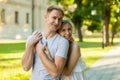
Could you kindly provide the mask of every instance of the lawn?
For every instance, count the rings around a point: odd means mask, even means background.
[[[23,71],[22,67],[21,66],[21,58],[25,48],[25,41],[9,41],[11,42],[6,41],[8,42],[0,42],[0,80],[29,80],[29,73],[31,72],[26,73],[28,72]]]
[[[8,42],[0,42],[0,80],[29,80],[30,72],[31,71],[27,72],[23,71],[21,64],[21,58],[24,52],[25,46],[25,41],[8,41],[10,42],[6,41]],[[109,49],[113,48],[113,46],[109,47],[107,47],[104,49],[101,48],[101,43],[99,39],[100,38],[86,38],[85,37],[84,42],[80,43],[82,42],[78,42],[79,46],[80,44],[81,50],[82,55],[86,62],[88,67],[89,67],[95,62],[99,59],[103,57],[107,52]],[[120,40],[116,39],[116,43],[114,44],[118,44],[118,41]]]

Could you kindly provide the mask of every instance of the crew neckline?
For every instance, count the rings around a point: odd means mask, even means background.
[[[58,34],[57,33],[53,36],[51,37],[46,39],[44,35],[44,32],[42,32],[42,34],[43,38],[47,41],[52,39],[56,37]]]

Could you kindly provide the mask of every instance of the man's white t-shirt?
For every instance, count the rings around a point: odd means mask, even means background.
[[[67,57],[68,50],[69,48],[69,44],[68,40],[64,38],[58,34],[56,34],[52,37],[48,39],[47,40],[44,36],[44,34],[42,34],[42,42],[40,43],[45,44],[43,43],[47,42],[47,47],[49,50],[51,54],[51,56],[54,60],[55,58],[55,56],[59,56],[66,59]],[[32,70],[31,79],[29,80],[59,80],[59,78],[60,76],[56,78],[53,78],[45,68],[40,59],[38,55],[37,54],[36,52],[35,55],[34,62]]]

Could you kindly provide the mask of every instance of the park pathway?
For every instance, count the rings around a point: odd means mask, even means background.
[[[120,80],[120,45],[117,46],[113,49],[109,51],[107,55],[102,59],[99,60],[94,64],[92,66],[89,70],[86,71],[87,80]]]

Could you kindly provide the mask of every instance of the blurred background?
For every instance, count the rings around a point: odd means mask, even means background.
[[[21,58],[24,52],[25,48],[25,43],[28,36],[32,34],[32,32],[36,30],[41,31],[43,31],[45,24],[44,19],[44,15],[46,11],[46,8],[51,5],[56,5],[60,7],[64,10],[65,15],[64,18],[69,20],[72,22],[73,26],[73,36],[76,42],[80,45],[82,54],[88,66],[89,70],[90,66],[105,55],[107,51],[114,47],[116,45],[120,43],[120,0],[0,0],[0,75],[0,80],[29,80],[30,74],[31,71],[27,72],[23,71],[22,67],[21,66]]]

